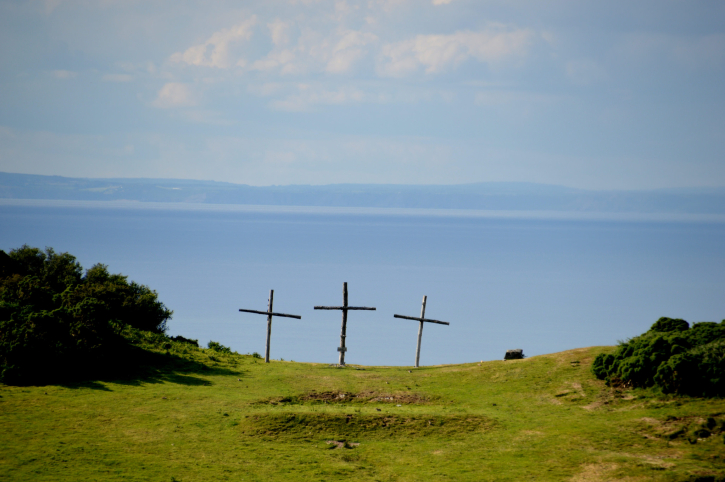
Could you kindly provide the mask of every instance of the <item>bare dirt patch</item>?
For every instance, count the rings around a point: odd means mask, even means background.
[[[644,436],[669,440],[674,440],[679,438],[686,439],[689,443],[693,444],[713,436],[725,433],[725,418],[720,414],[716,414],[715,416],[707,417],[690,416],[680,417],[669,416],[662,420],[657,419],[650,417],[644,417],[639,420],[640,424],[640,431]]]
[[[574,390],[582,397],[585,397],[586,395],[581,384],[576,382],[572,382],[571,385]]]
[[[584,409],[589,410],[594,410],[604,405],[604,402],[602,401],[596,401],[589,404],[581,407]]]
[[[338,391],[326,391],[320,392],[312,391],[302,395],[285,397],[275,397],[255,402],[253,404],[268,404],[272,405],[295,404],[339,404],[362,403],[386,403],[403,405],[418,404],[425,404],[432,401],[432,397],[422,394],[407,392],[400,392],[388,393],[369,391],[356,393],[352,392]]]
[[[360,443],[355,442],[339,441],[333,440],[329,440],[325,442],[329,445],[333,445],[334,446],[330,448],[336,449],[341,448],[352,448],[356,447],[360,445]]]

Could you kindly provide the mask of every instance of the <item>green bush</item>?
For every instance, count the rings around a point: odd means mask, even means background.
[[[125,276],[109,273],[105,265],[97,264],[83,273],[81,265],[68,253],[57,253],[50,247],[44,251],[25,245],[7,254],[0,250],[0,382],[19,384],[44,383],[62,380],[78,379],[103,369],[116,361],[126,342],[120,333],[126,326],[156,333],[164,333],[172,313],[157,298],[157,293],[146,286],[127,281]]]
[[[696,323],[691,326],[683,319],[659,318],[648,332],[620,344],[614,354],[601,354],[593,362],[592,371],[598,378],[606,380],[608,384],[641,387],[659,386],[665,393],[675,393],[709,397],[725,395],[725,319],[721,323],[709,322]]]
[[[173,341],[174,341],[188,344],[197,347],[199,347],[198,340],[196,339],[192,339],[186,338],[180,335],[171,337],[169,338]]]
[[[217,352],[225,354],[232,354],[232,350],[228,347],[225,346],[217,342],[213,341],[209,341],[208,346],[208,348]]]

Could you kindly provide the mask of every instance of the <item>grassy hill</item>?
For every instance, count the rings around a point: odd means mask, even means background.
[[[613,347],[593,347],[518,360],[429,367],[338,367],[278,360],[267,364],[249,355],[225,354],[148,334],[136,340],[164,361],[128,379],[33,387],[0,386],[0,480],[108,480],[211,481],[328,480],[384,481],[627,480],[700,481],[725,480],[725,400],[665,397],[650,391],[608,388],[590,373],[592,358]]]

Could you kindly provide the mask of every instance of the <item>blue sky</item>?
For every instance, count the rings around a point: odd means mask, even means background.
[[[371,0],[358,2],[326,0],[256,1],[62,0],[0,1],[0,6],[0,171],[85,177],[154,177],[216,180],[256,185],[352,183],[446,184],[497,181],[539,182],[594,189],[645,189],[667,187],[725,186],[725,1],[598,1]]]

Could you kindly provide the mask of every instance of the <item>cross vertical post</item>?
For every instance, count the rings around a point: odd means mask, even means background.
[[[415,366],[417,368],[419,367],[420,351],[422,338],[423,326],[424,322],[427,322],[445,325],[449,325],[449,323],[447,322],[425,318],[425,312],[427,300],[427,296],[424,296],[422,302],[421,314],[420,318],[401,315],[395,314],[394,317],[404,319],[415,320],[420,322],[419,327],[416,353]]]
[[[245,309],[239,309],[240,312],[243,312],[267,315],[267,333],[266,340],[265,359],[265,363],[269,363],[270,359],[270,346],[271,334],[272,320],[273,316],[301,319],[301,316],[273,312],[273,302],[274,290],[270,290],[270,293],[268,301],[268,310],[266,311],[251,310]]]
[[[273,300],[274,290],[270,290],[270,293],[268,301],[268,306],[267,327],[266,345],[265,356],[265,363],[269,363],[270,351],[270,343],[272,322]]]
[[[341,337],[341,342],[339,352],[339,365],[344,366],[345,362],[344,362],[346,347],[345,343],[346,335],[347,314],[348,300],[348,295],[347,282],[343,282],[343,305],[342,314]]]
[[[415,363],[415,367],[417,368],[419,367],[420,351],[421,345],[422,335],[424,324],[423,318],[425,318],[425,312],[427,297],[425,294],[422,301],[421,316],[420,314],[421,320],[419,326],[417,343]]]
[[[314,306],[315,310],[342,310],[341,340],[340,345],[337,350],[339,353],[339,366],[345,366],[345,352],[347,351],[346,342],[346,334],[347,316],[349,310],[368,310],[375,311],[376,307],[356,307],[348,306],[348,293],[347,282],[343,282],[343,306]]]

